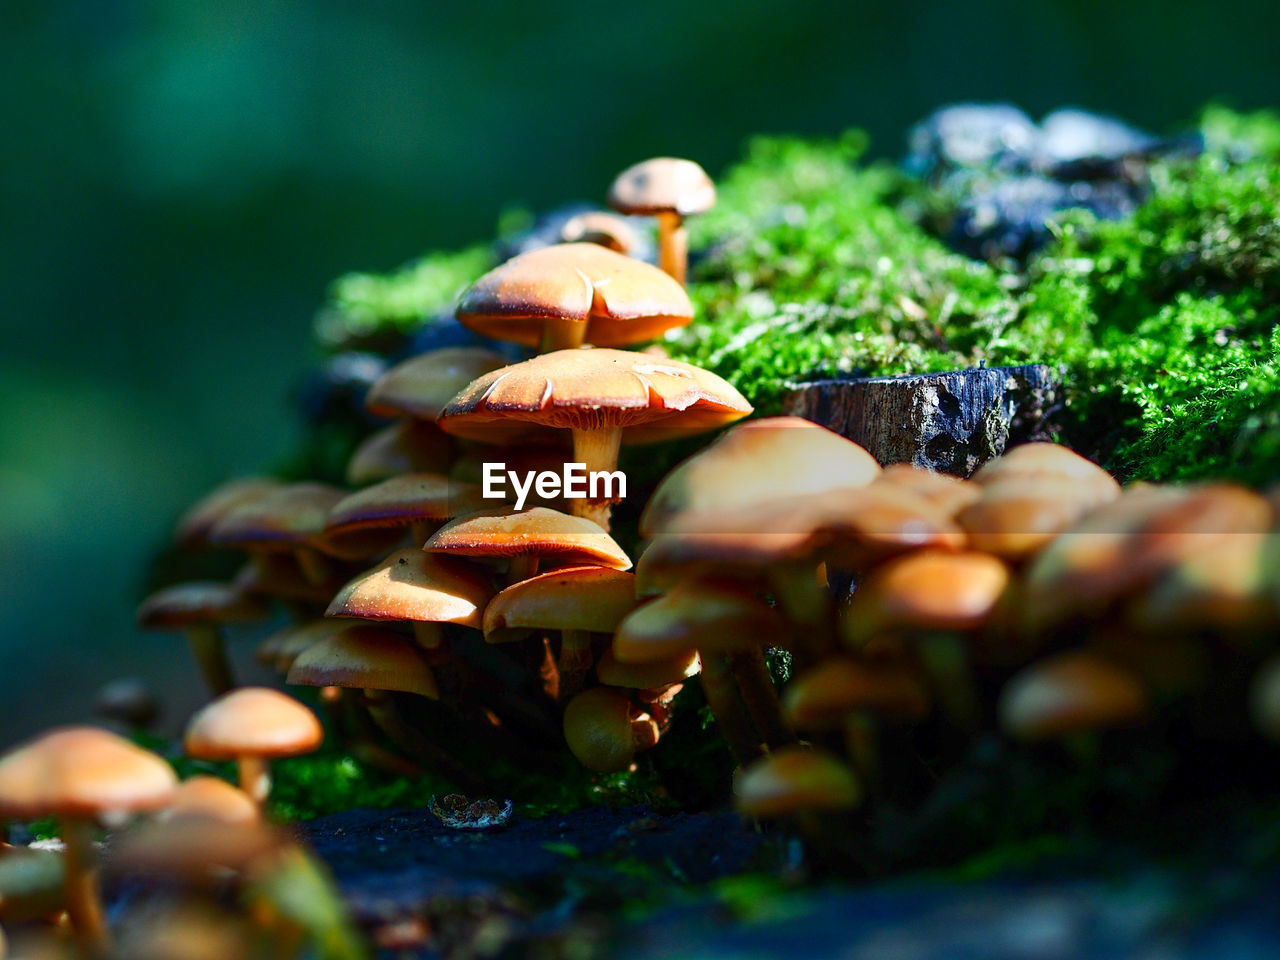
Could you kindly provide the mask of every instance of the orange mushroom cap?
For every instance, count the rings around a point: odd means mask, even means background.
[[[232,691],[210,702],[195,715],[187,726],[183,747],[190,756],[210,760],[229,760],[244,756],[270,758],[283,757],[312,752],[323,742],[323,728],[311,710],[286,694],[268,688],[244,687]]]
[[[715,186],[706,171],[694,161],[670,157],[656,157],[632,165],[617,176],[610,188],[607,201],[615,209],[626,214],[653,214],[669,212],[687,216],[704,212],[714,205],[716,198]]]
[[[631,567],[631,561],[613,539],[594,521],[541,507],[518,512],[508,509],[486,510],[455,519],[439,529],[424,545],[424,551],[474,557],[508,558],[518,556],[534,556],[572,565],[591,564],[625,570]]]
[[[532,630],[569,630],[612,633],[624,616],[636,606],[634,574],[602,566],[580,566],[559,568],[515,583],[494,596],[485,609],[483,623],[486,639],[491,643],[517,640]]]
[[[720,427],[748,415],[752,408],[737,390],[716,375],[680,361],[656,358],[640,353],[601,348],[556,351],[492,372],[475,381],[448,404],[439,422],[446,432],[486,442],[499,442],[527,431],[531,425],[550,428],[588,430],[622,428],[624,443],[642,443],[695,434]]]
[[[455,313],[462,324],[486,336],[533,346],[539,344],[547,320],[570,320],[587,324],[585,342],[602,346],[625,346],[657,337],[670,328],[687,325],[693,317],[692,306],[682,286],[658,268],[592,243],[569,243],[545,247],[516,256],[483,276],[463,295]]]
[[[432,555],[415,547],[394,552],[376,566],[352,579],[333,599],[326,612],[326,616],[384,620],[456,623],[476,628],[480,626],[484,607],[492,595],[492,589],[481,572],[451,558]]]

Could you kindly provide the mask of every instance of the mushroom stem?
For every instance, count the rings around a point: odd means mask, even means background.
[[[593,664],[590,632],[581,630],[563,630],[561,634],[561,643],[557,665],[559,673],[559,699],[563,701],[572,697],[582,690],[587,675]]]
[[[582,463],[588,479],[593,472],[608,473],[616,471],[622,433],[622,427],[607,427],[595,429],[576,429],[572,430],[574,462]],[[600,525],[607,533],[610,528],[611,503],[607,500],[595,500],[588,497],[570,499],[572,514],[592,520]]]
[[[539,559],[537,555],[527,554],[514,556],[510,560],[506,575],[507,585],[511,585],[531,578],[538,573]]]
[[[201,623],[188,625],[185,630],[190,647],[212,697],[216,698],[232,689],[235,683],[222,639],[217,626],[211,623]]]
[[[637,753],[644,752],[656,746],[660,738],[661,732],[655,720],[647,714],[641,713],[631,719],[632,743]]]
[[[726,742],[736,762],[742,765],[759,756],[761,752],[759,744],[743,706],[738,689],[734,681],[728,657],[721,653],[702,652],[702,668],[699,678],[707,703]]]
[[[93,828],[91,821],[79,818],[64,818],[62,825],[62,837],[65,843],[65,878],[64,887],[67,912],[78,941],[87,955],[96,956],[108,943],[108,933],[98,894],[94,867]]]
[[[757,646],[748,650],[736,651],[728,655],[729,664],[736,680],[740,694],[760,738],[770,749],[796,740],[783,722],[776,688],[770,674],[762,651]]]
[[[237,759],[239,786],[253,800],[261,811],[271,790],[271,780],[268,760],[261,757],[251,756],[241,756]]]
[[[687,266],[687,232],[683,224],[683,218],[679,213],[669,211],[656,214],[658,225],[658,245],[659,267],[683,286],[686,280]]]
[[[564,318],[555,318],[547,321],[544,326],[539,352],[544,354],[563,349],[575,349],[581,347],[585,339],[588,324],[584,321]]]

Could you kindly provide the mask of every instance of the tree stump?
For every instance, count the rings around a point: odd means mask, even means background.
[[[1001,455],[1011,443],[1048,439],[1048,421],[1061,406],[1061,387],[1055,372],[1045,364],[1008,367],[980,368],[917,375],[823,380],[797,384],[783,399],[784,412],[816,422],[864,446],[881,464],[904,462],[965,478],[989,459]]]

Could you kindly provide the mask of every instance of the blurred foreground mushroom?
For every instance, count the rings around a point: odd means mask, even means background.
[[[167,762],[111,733],[91,727],[70,727],[54,730],[8,753],[0,761],[0,816],[26,819],[52,815],[59,819],[65,848],[66,892],[67,909],[78,938],[87,952],[94,953],[106,943],[108,934],[97,892],[93,835],[95,819],[117,819],[130,813],[159,809],[169,802],[177,781]]]

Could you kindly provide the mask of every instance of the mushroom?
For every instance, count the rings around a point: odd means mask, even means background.
[[[97,892],[94,868],[93,830],[95,817],[114,819],[126,814],[157,809],[168,803],[177,781],[166,761],[107,731],[89,727],[58,728],[0,757],[0,816],[27,819],[49,815],[59,818],[65,847],[66,905],[76,935],[88,953],[98,951],[107,941],[107,932]]]
[[[268,493],[262,498],[242,503],[222,517],[209,533],[213,543],[245,548],[256,555],[274,552],[287,552],[293,555],[309,581],[316,584],[326,582],[333,573],[328,557],[346,560],[362,560],[387,548],[396,537],[381,530],[362,530],[334,537],[325,536],[325,525],[329,512],[345,495],[342,490],[322,483],[300,482],[287,485]]]
[[[507,359],[494,351],[477,347],[452,347],[429,351],[403,361],[390,369],[371,386],[364,403],[370,412],[380,416],[393,417],[405,416],[423,421],[436,421],[451,398],[477,378],[507,364]]]
[[[243,503],[257,499],[282,485],[282,481],[266,477],[244,477],[231,479],[208,493],[186,511],[176,525],[175,539],[180,545],[188,547],[209,547],[208,535],[213,526],[228,512]]]
[[[560,648],[557,660],[559,698],[567,698],[577,694],[592,666],[591,633],[612,634],[625,615],[636,606],[634,574],[600,566],[580,566],[558,569],[517,582],[494,596],[485,609],[483,623],[486,640],[492,643],[520,640],[532,630],[554,630],[560,633]]]
[[[560,240],[567,243],[584,242],[596,244],[623,255],[634,256],[641,242],[627,219],[602,211],[589,211],[573,217],[566,221],[560,230]]]
[[[66,875],[63,856],[56,851],[0,845],[0,923],[14,927],[22,924],[56,919],[66,908]],[[0,948],[0,959],[5,956]]]
[[[420,549],[410,548],[394,552],[377,565],[353,578],[334,596],[325,616],[411,622],[419,644],[425,648],[436,648],[442,642],[438,624],[453,623],[480,629],[484,606],[492,595],[492,588],[481,573],[454,559],[427,553]]]
[[[956,519],[969,535],[969,542],[975,548],[1015,563],[1027,560],[1059,534],[1093,510],[1119,496],[1119,487],[1084,483],[1075,478],[1063,475],[1024,476],[1017,474],[994,479],[979,487],[981,497],[957,510]]]
[[[889,484],[907,489],[931,502],[949,517],[954,517],[962,508],[982,497],[982,487],[975,483],[907,463],[896,463],[885,466],[883,470],[873,481],[878,484]]]
[[[1001,691],[998,705],[1001,729],[1017,740],[1036,741],[1132,724],[1146,718],[1149,708],[1147,693],[1137,678],[1127,670],[1093,653],[1073,649],[1031,665],[1013,677]]]
[[[448,470],[452,455],[452,441],[431,421],[406,418],[370,434],[360,443],[349,460],[346,471],[346,481],[353,486],[364,486],[399,474],[413,472],[443,472]]]
[[[656,722],[647,714],[639,710],[622,691],[610,687],[600,686],[579,693],[565,707],[563,725],[565,739],[575,757],[585,766],[598,772],[609,773],[628,769],[634,760],[635,754],[651,748],[659,741],[659,731]]]
[[[598,524],[587,518],[570,516],[547,508],[538,507],[518,512],[507,508],[481,511],[455,519],[442,527],[428,539],[423,549],[430,553],[479,558],[509,559],[508,582],[517,582],[534,575],[540,562],[545,559],[564,565],[595,565],[625,571],[633,565],[621,548]]]
[[[494,443],[533,425],[572,431],[574,461],[582,464],[586,475],[615,472],[621,442],[641,443],[700,433],[722,427],[751,413],[751,406],[732,386],[713,374],[690,365],[612,349],[599,348],[586,350],[560,350],[484,375],[455,397],[442,414],[440,426],[451,434]],[[573,513],[595,520],[607,531],[610,511],[608,495],[600,494],[573,500]]]
[[[136,676],[112,680],[100,688],[95,697],[94,711],[107,719],[116,721],[133,730],[145,730],[156,720],[160,712],[160,705],[154,692],[146,682]]]
[[[685,283],[687,265],[687,237],[683,222],[685,217],[705,212],[714,205],[716,197],[714,184],[703,168],[693,161],[659,156],[631,166],[618,175],[610,189],[608,199],[610,206],[624,214],[656,215],[659,229],[659,266],[681,284]]]
[[[742,762],[759,754],[762,742],[774,747],[792,739],[781,722],[776,690],[763,658],[762,647],[782,641],[788,634],[787,626],[775,610],[741,585],[704,579],[688,579],[659,598],[636,609],[618,625],[611,650],[620,664],[641,664],[667,661],[696,650],[701,658],[700,680],[708,705],[735,758]]]
[[[439,474],[413,473],[393,477],[344,497],[331,508],[325,526],[326,535],[337,536],[359,530],[408,528],[417,544],[421,545],[442,522],[456,516],[474,511],[484,506],[480,489],[474,485],[453,480]]]
[[[137,610],[137,622],[145,629],[179,629],[184,633],[211,694],[217,697],[235,685],[219,629],[222,624],[265,619],[267,612],[266,608],[231,585],[212,582],[194,581],[161,589],[146,599]]]
[[[866,486],[878,477],[882,468],[864,448],[824,427],[803,418],[787,416],[747,420],[728,429],[712,443],[677,466],[665,476],[647,502],[640,524],[642,536],[652,536],[673,527],[681,514],[710,509],[725,511],[748,508],[784,497],[796,497],[838,489],[851,489]]]
[[[260,819],[260,812],[256,803],[242,790],[217,777],[200,775],[184,781],[177,786],[167,806],[159,815],[160,820],[178,817],[196,817],[213,819],[232,824],[252,823]]]
[[[827,811],[852,810],[861,800],[861,789],[855,773],[839,760],[824,751],[796,745],[780,748],[744,767],[736,776],[733,789],[735,808],[747,816],[768,819]]]
[[[854,593],[841,621],[846,645],[861,651],[879,635],[905,636],[912,641],[911,647],[932,683],[935,694],[948,718],[962,726],[971,726],[977,719],[977,698],[969,668],[969,648],[964,636],[978,631],[994,613],[1010,582],[1010,572],[1003,562],[988,554],[968,551],[921,550],[891,560],[871,570]]]
[[[538,348],[544,353],[591,344],[608,347],[625,346],[654,338],[675,327],[685,326],[692,320],[692,306],[682,286],[654,266],[591,243],[571,243],[545,247],[515,257],[481,277],[460,299],[455,315],[461,323],[485,336]]]
[[[191,757],[216,761],[235,760],[238,765],[240,787],[261,808],[270,792],[271,783],[268,764],[271,759],[309,753],[321,746],[324,734],[321,724],[310,710],[294,699],[278,691],[260,687],[246,687],[221,696],[200,710],[189,722],[184,738],[184,748]]]

